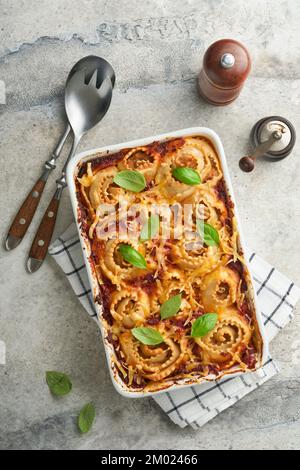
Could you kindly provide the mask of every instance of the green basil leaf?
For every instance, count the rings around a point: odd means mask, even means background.
[[[129,245],[127,244],[120,244],[118,248],[119,251],[121,255],[124,259],[126,261],[132,265],[141,269],[147,269],[147,264],[145,258],[135,249]]]
[[[206,223],[199,219],[197,219],[196,222],[196,226],[199,234],[204,243],[208,246],[218,246],[220,242],[218,231],[212,226],[210,224]]]
[[[151,239],[155,237],[159,230],[160,220],[158,215],[151,215],[146,222],[143,227],[140,234],[140,240],[143,241]]]
[[[143,174],[135,170],[125,170],[119,172],[114,176],[113,181],[114,183],[123,188],[127,190],[129,190],[133,192],[139,192],[146,188],[146,182],[145,178]]]
[[[190,185],[197,185],[201,183],[201,179],[199,174],[198,173],[198,172],[191,168],[187,167],[177,167],[172,170],[172,176],[177,180],[185,184]]]
[[[54,371],[47,371],[46,374],[46,381],[51,393],[57,396],[62,396],[66,395],[70,392],[72,388],[72,384],[69,378],[66,374],[60,372]]]
[[[215,313],[208,313],[199,317],[194,321],[192,325],[191,336],[194,337],[202,337],[204,336],[212,330],[215,326],[217,322],[218,315]]]
[[[93,404],[91,403],[87,403],[81,410],[78,419],[78,426],[81,433],[86,433],[91,429],[95,416],[95,408]]]
[[[181,299],[182,301],[181,293],[177,295],[173,296],[161,305],[160,310],[160,315],[162,319],[166,319],[173,316],[177,314],[180,309],[181,305]]]
[[[156,330],[152,328],[142,327],[138,327],[131,330],[134,337],[140,341],[142,343],[148,345],[156,345],[161,344],[164,340],[160,333]]]

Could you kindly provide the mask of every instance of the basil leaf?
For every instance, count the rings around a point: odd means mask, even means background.
[[[212,330],[215,326],[217,322],[218,317],[216,313],[208,313],[199,317],[194,321],[192,325],[191,336],[194,337],[202,337],[204,336]]]
[[[211,225],[202,221],[203,220],[197,219],[196,222],[196,226],[199,234],[204,243],[208,246],[218,246],[220,242],[218,231]]]
[[[78,419],[78,426],[81,433],[86,433],[91,429],[95,416],[95,408],[93,404],[91,403],[87,403],[81,410]]]
[[[46,374],[46,381],[51,393],[57,396],[62,396],[66,395],[70,392],[72,388],[72,384],[69,378],[66,374],[60,372],[54,371],[47,371]]]
[[[160,220],[158,215],[151,215],[146,222],[143,227],[140,234],[140,240],[143,241],[151,239],[155,237],[158,232],[160,223]]]
[[[156,330],[152,328],[142,327],[138,327],[131,330],[134,337],[140,341],[142,343],[148,345],[157,345],[163,342],[163,338],[160,333]]]
[[[145,259],[139,252],[129,245],[127,244],[120,244],[118,248],[119,251],[121,255],[124,259],[126,261],[132,265],[141,269],[147,269],[147,264]]]
[[[191,168],[187,167],[177,167],[172,170],[172,176],[177,180],[185,184],[190,185],[197,185],[201,183],[201,179],[199,174],[198,173],[198,172]]]
[[[165,319],[174,316],[180,310],[182,297],[181,298],[181,293],[177,295],[173,296],[161,305],[160,310],[160,315],[162,319]]]
[[[114,176],[113,181],[114,183],[123,188],[127,190],[129,190],[133,192],[139,192],[143,190],[146,186],[146,182],[145,178],[143,174],[135,170],[125,170],[119,172]]]

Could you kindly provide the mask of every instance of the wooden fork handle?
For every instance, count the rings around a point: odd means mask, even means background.
[[[27,266],[29,272],[33,272],[37,270],[42,264],[47,254],[49,245],[50,244],[54,229],[58,212],[59,205],[61,193],[62,188],[58,188],[55,193],[50,202],[44,214],[39,227],[37,231],[30,250],[29,255]]]
[[[31,189],[19,210],[8,232],[6,243],[6,248],[10,250],[16,247],[22,240],[25,235],[35,213],[37,208],[46,183],[46,179],[40,178]]]
[[[29,193],[18,212],[8,232],[8,233],[5,245],[7,250],[12,250],[20,243],[25,235],[35,213],[47,180],[51,172],[56,166],[55,162],[59,156],[67,138],[71,130],[70,124],[67,124],[66,128],[58,144],[53,152],[45,163],[43,172],[41,176],[35,184]]]

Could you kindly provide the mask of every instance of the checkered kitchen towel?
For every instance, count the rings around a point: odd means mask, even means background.
[[[232,405],[244,396],[274,376],[279,371],[273,359],[269,357],[267,361],[259,371],[245,374],[237,377],[220,379],[220,381],[201,384],[175,391],[171,391],[158,395],[154,399],[176,424],[182,427],[190,425],[195,429],[199,428],[222,411]],[[276,335],[293,317],[293,309],[300,296],[300,289],[296,287],[294,283],[251,251],[248,255],[260,306],[268,337],[271,341]],[[68,228],[66,232],[51,245],[49,252],[66,275],[76,295],[89,314],[98,322],[77,232],[75,223]]]

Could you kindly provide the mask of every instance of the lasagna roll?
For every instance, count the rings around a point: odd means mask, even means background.
[[[132,149],[126,154],[122,160],[118,165],[119,170],[133,170],[138,171],[143,174],[147,181],[152,180],[155,176],[160,159],[159,155],[155,150],[148,147],[139,147]]]
[[[190,167],[198,171],[201,177],[203,183],[210,181],[213,185],[220,179],[222,175],[219,163],[213,146],[204,138],[186,138],[183,146],[177,150],[174,159],[174,164],[177,166],[185,166]]]
[[[248,323],[243,318],[235,307],[225,308],[221,313],[218,314],[218,319],[215,328],[203,337],[193,338],[200,348],[201,362],[203,365],[212,364],[222,364],[224,368],[228,368],[235,364],[239,364],[243,367],[242,353],[249,343],[251,338],[251,330]]]
[[[169,155],[161,164],[158,170],[155,182],[159,185],[162,192],[165,196],[174,200],[175,201],[182,201],[196,193],[200,185],[195,185],[191,186],[181,182],[174,178],[172,172],[175,168],[182,167],[188,167],[197,171],[200,176],[203,169],[204,162],[199,156],[196,148],[191,148],[189,152],[184,145],[173,154]]]
[[[155,346],[148,346],[143,344],[136,340],[130,332],[125,332],[120,335],[120,343],[121,349],[126,359],[126,363],[134,369],[140,375],[144,378],[156,382],[166,378],[172,374],[178,368],[184,357],[186,347],[185,345],[186,341],[185,337],[178,341],[167,336],[164,337],[164,341],[162,344]]]
[[[179,310],[176,316],[183,315],[188,315],[191,311],[191,304],[190,302],[191,294],[189,286],[185,283],[181,283],[180,281],[176,281],[172,281],[163,283],[161,293],[159,299],[160,304],[162,304],[171,298],[181,293],[181,305]]]
[[[204,276],[201,287],[202,293],[202,302],[205,309],[208,312],[220,311],[225,307],[229,307],[237,301],[239,289],[240,278],[237,272],[226,266],[221,266]]]
[[[130,329],[136,326],[142,325],[150,314],[150,304],[148,295],[141,289],[132,289],[127,288],[113,293],[111,300],[110,310],[113,317],[118,324],[127,329]]]
[[[104,255],[102,264],[98,267],[109,280],[120,289],[120,286],[132,279],[140,276],[145,275],[145,270],[136,267],[127,262],[121,255],[119,251],[119,246],[123,244],[129,245],[143,255],[144,255],[144,246],[139,244],[137,241],[133,241],[128,239],[124,240],[113,239],[107,241],[104,247]]]
[[[199,139],[187,138],[183,146],[175,151],[173,158],[173,162],[172,167],[187,167],[191,168],[196,170],[201,177],[205,168],[206,164],[203,153],[200,146],[201,140]]]
[[[89,190],[89,196],[92,206],[95,210],[100,204],[118,204],[122,196],[123,198],[125,193],[123,189],[116,185],[113,181],[114,176],[116,175],[118,171],[116,167],[109,167],[96,173],[95,177],[94,177]]]
[[[222,174],[219,162],[214,148],[208,140],[204,138],[191,139],[191,145],[195,146],[199,151],[201,153],[204,164],[201,174],[202,181],[203,183],[208,182],[212,185],[214,185],[222,178]]]
[[[161,164],[158,170],[155,181],[159,188],[163,196],[172,200],[177,201],[182,201],[188,197],[189,197],[196,191],[195,186],[190,186],[178,181],[173,177],[172,172],[172,162],[169,158],[169,161]]]
[[[190,271],[197,270],[190,274],[197,275],[203,275],[215,269],[221,262],[221,252],[218,246],[203,246],[202,241],[189,241],[182,239],[171,246],[170,260],[176,264],[178,268]]]

